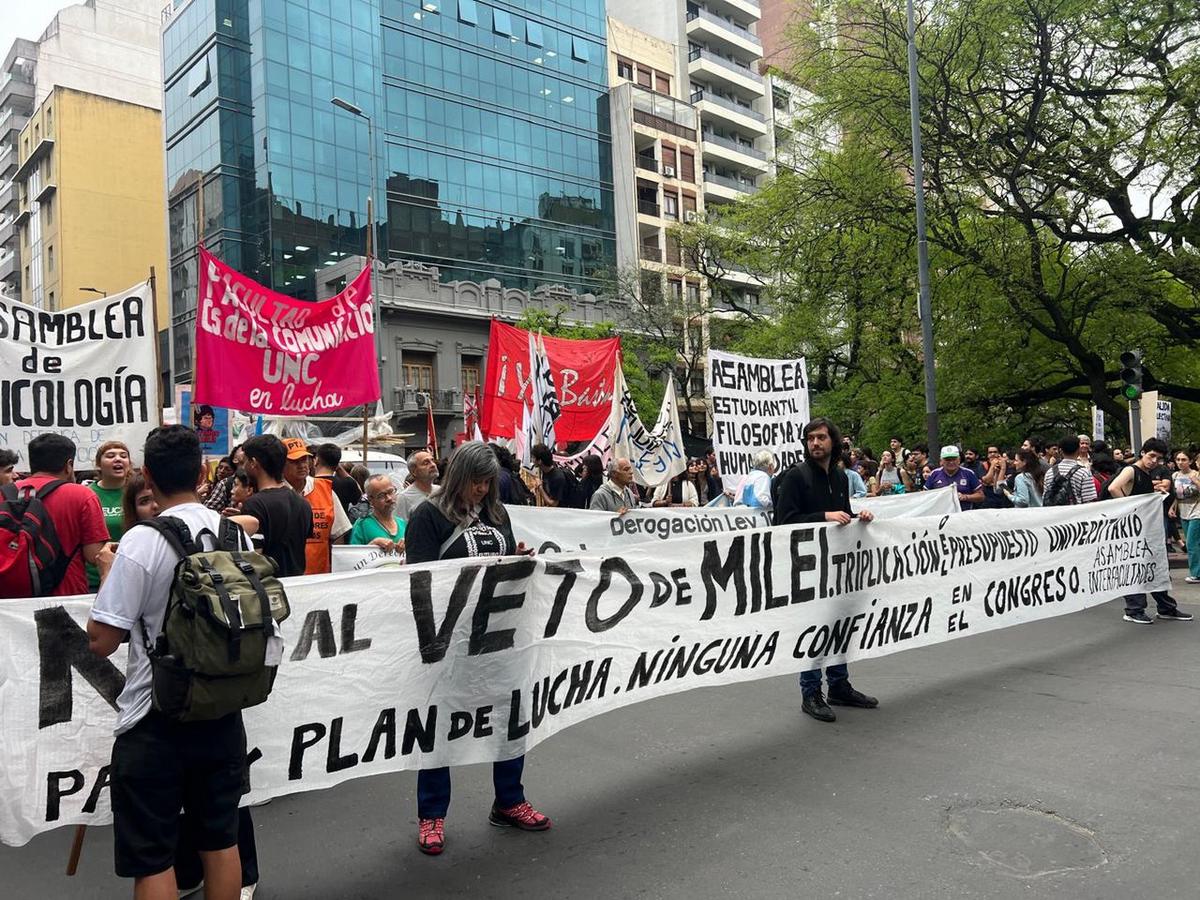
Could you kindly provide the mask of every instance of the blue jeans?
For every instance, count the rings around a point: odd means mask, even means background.
[[[1200,518],[1195,519],[1185,519],[1181,521],[1184,531],[1184,538],[1187,546],[1188,572],[1191,577],[1200,577]]]
[[[820,692],[822,679],[822,669],[819,668],[800,673],[799,682],[803,696],[809,696]],[[824,671],[830,690],[836,686],[840,688],[848,685],[848,668],[846,664],[828,666]]]
[[[417,778],[418,816],[423,819],[446,817],[451,797],[451,778],[449,768],[443,767],[438,769],[420,770]],[[521,780],[525,756],[520,756],[515,759],[493,763],[493,778],[495,793],[495,805],[501,809],[507,809],[524,802],[525,798]]]

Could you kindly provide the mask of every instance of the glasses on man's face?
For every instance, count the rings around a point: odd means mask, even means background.
[[[397,492],[396,488],[392,488],[384,491],[377,492],[369,498],[373,500],[382,498],[387,499],[395,496]]]

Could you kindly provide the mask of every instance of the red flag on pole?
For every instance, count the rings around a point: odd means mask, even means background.
[[[427,407],[427,435],[428,443],[427,448],[436,462],[439,458],[439,452],[436,427],[432,407],[432,398],[430,398]]]

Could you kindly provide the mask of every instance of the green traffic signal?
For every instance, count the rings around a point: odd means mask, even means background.
[[[1139,399],[1142,394],[1141,388],[1135,384],[1127,384],[1122,388],[1122,393],[1125,398],[1130,401]]]

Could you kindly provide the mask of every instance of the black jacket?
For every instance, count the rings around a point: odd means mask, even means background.
[[[785,525],[825,521],[825,512],[840,511],[851,513],[849,482],[844,470],[832,461],[829,473],[806,460],[789,468],[775,483],[774,508],[774,524]]]

